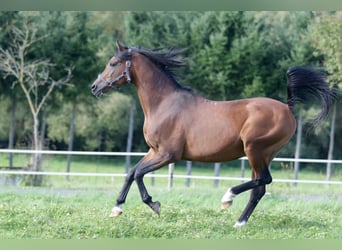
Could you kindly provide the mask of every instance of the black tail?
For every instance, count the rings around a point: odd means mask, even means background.
[[[313,125],[315,126],[329,114],[329,111],[335,100],[335,93],[330,89],[325,77],[317,68],[298,66],[289,68],[287,72],[287,84],[288,98],[287,102],[290,108],[293,108],[296,103],[309,103],[313,100],[317,100],[317,99],[321,102],[322,110],[313,121]]]

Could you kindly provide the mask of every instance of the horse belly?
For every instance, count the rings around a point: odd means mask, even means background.
[[[194,135],[186,141],[186,144],[183,153],[183,159],[188,160],[206,162],[217,162],[228,161],[236,159],[244,155],[243,144],[238,135],[238,133],[229,133],[228,128],[218,129],[220,128],[214,128],[211,130],[202,130]]]

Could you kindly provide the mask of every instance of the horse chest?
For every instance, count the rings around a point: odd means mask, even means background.
[[[169,143],[171,139],[177,138],[180,136],[181,132],[180,124],[175,117],[171,118],[170,116],[166,116],[160,115],[159,117],[145,118],[143,130],[144,137],[147,144],[152,148],[158,148],[162,144]]]
[[[145,119],[143,130],[143,134],[146,142],[151,148],[157,148],[160,140],[160,138],[158,130],[156,126],[153,126],[153,122],[151,120],[147,119]]]

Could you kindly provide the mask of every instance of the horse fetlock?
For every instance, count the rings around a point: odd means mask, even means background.
[[[232,192],[230,188],[229,188],[225,194],[223,196],[221,200],[221,209],[225,209],[231,206],[233,202],[233,199],[236,195]]]
[[[122,214],[123,212],[124,211],[120,208],[122,207],[116,206],[112,209],[111,215],[110,213],[110,217],[116,217]]]
[[[245,226],[247,222],[245,221],[238,221],[234,224],[234,228],[241,228]]]

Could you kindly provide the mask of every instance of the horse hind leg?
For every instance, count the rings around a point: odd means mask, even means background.
[[[250,199],[245,208],[239,219],[235,224],[234,227],[238,228],[244,226],[247,222],[249,218],[253,212],[256,207],[258,203],[264,195],[266,190],[266,185],[262,185],[252,189],[251,192]]]
[[[221,203],[222,209],[228,208],[231,204],[232,206],[233,199],[235,196],[241,193],[259,186],[262,185],[268,184],[272,182],[272,178],[267,168],[267,172],[265,169],[265,174],[259,178],[252,177],[252,180],[228,189],[226,193],[222,196]]]
[[[257,164],[254,160],[249,158],[249,160],[253,168],[252,180],[228,189],[228,190],[224,195],[221,200],[221,207],[225,208],[229,207],[232,203],[234,197],[239,194],[248,190],[252,189],[250,198],[248,203],[245,209],[241,215],[239,219],[233,227],[241,227],[245,225],[253,212],[258,203],[264,195],[266,190],[265,185],[272,182],[272,178],[268,169],[268,164],[263,163],[261,166],[264,167],[258,169],[253,166],[258,166],[262,163]]]
[[[221,200],[221,209],[225,209],[230,207],[232,205],[233,201],[233,198],[237,195],[232,192],[231,188],[229,188],[225,194],[223,196]]]

